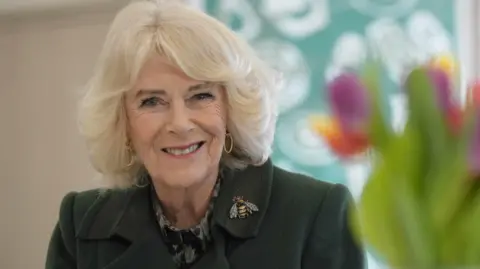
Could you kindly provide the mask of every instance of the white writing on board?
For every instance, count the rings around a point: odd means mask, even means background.
[[[277,99],[279,111],[279,113],[283,114],[296,107],[301,105],[307,98],[310,92],[310,74],[308,66],[300,49],[292,43],[285,40],[277,39],[265,39],[253,43],[254,47],[261,57],[269,63],[274,68],[283,73],[285,82]]]
[[[419,0],[363,0],[349,0],[350,7],[356,10],[362,14],[374,17],[387,17],[394,18],[398,17],[403,16],[409,13],[414,9],[417,4]]]
[[[235,30],[236,33],[246,39],[249,40],[255,39],[261,33],[262,25],[261,19],[257,15],[255,10],[248,0],[230,0],[226,1],[219,1],[220,8],[220,12],[216,16],[221,20],[228,22],[230,17],[237,16],[241,22],[241,26]]]
[[[330,64],[326,66],[325,73],[325,77],[327,81],[329,81],[340,74],[346,70],[353,69],[358,69],[364,64],[367,57],[367,50],[365,38],[361,34],[354,32],[345,32],[335,41],[334,46],[330,55]]]
[[[366,27],[366,38],[370,48],[370,54],[375,58],[382,61],[385,66],[389,76],[395,83],[399,83],[404,74],[405,69],[409,66],[411,66],[416,57],[415,58],[416,51],[411,40],[407,36],[401,25],[392,19],[383,18],[374,21]]]
[[[367,57],[374,58],[382,62],[390,79],[394,82],[398,84],[402,81],[406,71],[413,66],[423,62],[438,52],[452,52],[451,37],[447,31],[436,17],[431,13],[427,11],[416,11],[409,16],[405,25],[400,24],[397,20],[390,18],[380,18],[373,21],[366,26],[364,36],[359,33],[348,32],[341,34],[337,40],[330,54],[331,58],[325,72],[325,77],[328,82],[335,74],[352,68],[356,69],[362,65]],[[352,56],[355,52],[358,56]]]
[[[323,29],[329,25],[331,17],[330,13],[330,9],[328,4],[328,0],[264,0],[260,2],[260,12],[264,15],[266,19],[270,21],[275,28],[286,36],[292,38],[305,38]]]
[[[310,114],[311,116],[314,111],[303,110],[291,113],[284,118],[278,125],[275,139],[279,151],[281,152],[291,160],[298,164],[317,167],[331,165],[336,161],[336,157],[331,153],[324,141],[311,131],[308,120]]]
[[[406,124],[407,120],[408,113],[407,108],[407,103],[406,96],[401,92],[399,93],[393,94],[389,96],[389,101],[391,113],[391,118],[390,120],[392,124],[393,130],[397,132],[401,132],[404,128]]]
[[[216,16],[222,20],[227,22],[234,14],[241,22],[241,26],[234,30],[240,35],[248,40],[253,40],[259,36],[262,28],[262,24],[261,19],[257,11],[280,32],[287,37],[291,38],[300,39],[305,38],[312,35],[328,26],[331,20],[330,7],[329,9],[328,0],[298,0],[294,1],[288,0],[262,0],[258,1],[258,11],[251,1],[245,0],[230,0],[228,1],[219,1],[220,9]]]
[[[443,26],[441,23],[430,11],[420,10],[412,14],[407,21],[405,29],[408,36],[415,48],[415,50],[419,52],[418,58],[420,61],[424,61],[436,54],[445,52],[449,52],[453,50],[451,42],[453,38]]]

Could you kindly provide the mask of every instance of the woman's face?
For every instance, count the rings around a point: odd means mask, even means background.
[[[127,94],[126,103],[128,122],[128,135],[136,155],[145,166],[154,181],[166,186],[183,188],[195,185],[210,177],[216,177],[226,135],[227,102],[224,91],[221,86],[191,79],[179,69],[170,64],[162,56],[156,56],[147,61],[142,69],[132,90]]]

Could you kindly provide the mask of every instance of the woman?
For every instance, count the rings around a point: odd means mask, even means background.
[[[273,165],[269,159],[276,120],[275,96],[280,86],[278,75],[257,58],[249,46],[221,23],[201,12],[182,4],[171,2],[158,3],[145,1],[132,3],[119,12],[110,29],[95,73],[81,107],[81,130],[87,141],[94,167],[112,183],[112,188],[68,194],[62,201],[59,220],[51,238],[46,263],[46,269],[131,269],[216,268],[309,269],[363,269],[363,252],[354,240],[347,224],[350,195],[345,187],[315,180],[306,176],[285,171]]]

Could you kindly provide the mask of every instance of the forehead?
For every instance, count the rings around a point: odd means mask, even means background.
[[[182,95],[189,92],[196,92],[204,90],[214,90],[216,91],[222,89],[221,83],[198,80],[192,78],[185,74],[180,68],[175,65],[170,63],[165,57],[157,55],[148,59],[142,67],[134,84],[133,87],[128,95],[132,97],[138,98],[142,96],[154,94],[167,95],[177,93]],[[223,95],[223,91],[219,92]]]
[[[172,64],[164,57],[159,55],[156,55],[147,59],[144,64],[141,68],[135,83],[136,88],[140,86],[147,86],[151,84],[155,85],[162,84],[190,84],[192,85],[202,83],[202,81],[196,80],[190,77],[183,72],[183,70]]]

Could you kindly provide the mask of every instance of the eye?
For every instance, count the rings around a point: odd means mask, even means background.
[[[197,100],[210,100],[214,99],[214,96],[212,94],[208,93],[198,93],[200,94],[195,94],[192,98],[192,99]]]
[[[149,98],[142,99],[140,106],[141,107],[153,107],[161,103],[163,101],[158,97],[147,97]]]

